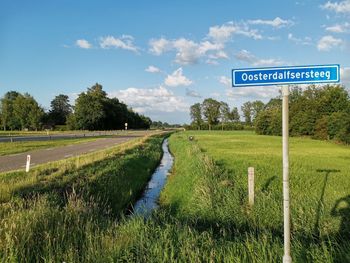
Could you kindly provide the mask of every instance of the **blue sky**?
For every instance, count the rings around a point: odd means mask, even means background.
[[[244,101],[260,99],[265,102],[278,94],[278,87],[258,87],[236,88],[230,87],[232,68],[247,67],[337,63],[342,66],[341,77],[343,84],[350,88],[350,0],[330,1],[193,1],[73,1],[69,0],[51,1],[32,1],[0,0],[0,96],[10,90],[31,93],[47,110],[53,97],[61,93],[69,95],[73,103],[76,96],[98,81],[111,97],[117,97],[138,111],[154,119],[174,123],[189,122],[189,106],[206,98],[211,97],[228,102],[230,106],[240,107]]]

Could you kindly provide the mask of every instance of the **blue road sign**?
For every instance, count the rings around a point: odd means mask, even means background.
[[[331,64],[329,65],[296,66],[274,67],[256,68],[234,69],[232,71],[232,87],[253,86],[275,85],[298,84],[328,83],[340,82],[340,66],[337,64]]]

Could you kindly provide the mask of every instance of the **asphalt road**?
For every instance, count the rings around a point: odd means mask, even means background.
[[[141,133],[140,135],[130,135],[98,139],[95,141],[82,143],[59,147],[45,149],[39,150],[35,150],[23,153],[16,154],[4,156],[0,156],[0,172],[2,172],[21,169],[25,169],[27,155],[31,155],[31,167],[48,162],[59,160],[99,150],[117,145],[134,139],[138,137],[142,137]]]
[[[77,133],[46,135],[40,135],[20,136],[0,136],[0,142],[10,142],[31,141],[43,141],[61,139],[79,138],[88,137],[92,137],[108,135],[119,135],[125,133],[120,131],[118,132],[114,131],[110,132],[110,131],[105,132],[101,131],[103,132],[95,132]]]

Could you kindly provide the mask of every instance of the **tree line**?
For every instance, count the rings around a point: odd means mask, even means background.
[[[289,102],[289,131],[292,136],[310,136],[319,139],[334,139],[349,144],[350,142],[350,102],[349,95],[344,86],[338,85],[327,85],[321,86],[310,85],[305,89],[295,86],[290,88]],[[258,134],[273,135],[281,135],[282,119],[281,115],[282,107],[282,98],[280,96],[270,100],[264,107],[264,108],[257,117],[255,125],[255,129]]]
[[[227,103],[222,101],[218,101],[212,98],[207,98],[201,103],[196,103],[190,107],[191,125],[187,127],[190,129],[206,129],[213,130],[211,129],[231,130],[252,128],[253,123],[255,119],[258,114],[264,107],[264,103],[258,100],[250,102],[250,100],[242,105],[241,110],[243,114],[244,122],[240,121],[241,116],[240,115],[237,107],[232,107],[232,110]]]
[[[125,104],[116,98],[108,98],[106,93],[100,84],[96,83],[85,92],[80,93],[75,102],[75,106],[71,106],[68,95],[61,94],[55,97],[50,104],[50,110],[46,112],[31,95],[27,93],[23,94],[15,91],[8,91],[0,100],[0,123],[3,130],[37,130],[54,127],[60,125],[66,125],[67,129],[74,130],[104,130],[123,129],[128,122],[128,128],[133,129],[148,129],[152,122],[150,118],[135,112]]]
[[[303,89],[297,86],[290,86],[289,105],[289,122],[290,135],[295,136],[310,136],[314,138],[328,140],[334,139],[349,144],[350,142],[350,100],[348,91],[341,85],[327,85],[319,86],[311,85]],[[192,122],[188,129],[220,129],[224,130],[243,129],[254,129],[258,134],[269,135],[281,135],[282,131],[282,98],[280,94],[265,104],[260,100],[246,102],[242,105],[241,110],[243,120],[241,122],[237,107],[230,108],[227,103],[210,98],[206,99],[201,103],[196,103],[190,107],[190,113]]]

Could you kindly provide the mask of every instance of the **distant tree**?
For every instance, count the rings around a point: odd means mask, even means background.
[[[252,111],[252,121],[256,120],[255,119],[258,115],[264,108],[265,104],[261,101],[260,100],[256,100],[251,103]]]
[[[344,122],[342,127],[339,131],[336,136],[336,139],[344,143],[349,144],[350,144],[350,114],[345,115],[347,116]]]
[[[44,110],[38,105],[36,101],[32,101],[31,105],[31,109],[28,115],[30,128],[34,130],[39,130],[42,126],[42,119],[44,115]]]
[[[324,115],[324,116],[316,121],[315,125],[315,129],[314,138],[324,140],[328,139],[328,126],[329,116]]]
[[[252,102],[248,101],[249,102],[246,102],[242,105],[241,110],[242,110],[245,122],[248,125],[252,125],[252,115],[253,107]]]
[[[95,85],[88,89],[86,93],[84,92],[80,93],[76,101],[75,106],[75,111],[76,127],[79,129],[95,130],[102,129],[104,120],[106,116],[106,113],[104,109],[104,105],[103,101],[107,98],[107,94],[102,90],[102,86],[97,83]]]
[[[220,102],[217,101],[211,98],[207,98],[209,99],[205,99],[202,104],[202,110],[204,117],[208,124],[209,128],[209,130],[211,130],[211,126],[218,123],[218,120],[220,116]]]
[[[61,94],[57,96],[51,101],[51,108],[49,114],[49,119],[56,125],[61,125],[66,124],[67,118],[70,113],[72,113],[72,107],[69,102],[69,97],[66,95]]]
[[[14,129],[18,129],[20,125],[14,115],[13,105],[16,98],[20,95],[18,92],[14,91],[8,91],[0,101],[1,122],[2,124],[3,129],[5,130],[8,128],[12,130]]]
[[[346,143],[350,143],[350,101],[348,91],[342,85],[329,85],[319,86],[311,85],[304,89],[297,87],[292,87],[290,95],[290,103],[289,107],[290,117],[290,133],[295,136],[306,135],[321,139],[336,139]],[[257,132],[263,134],[272,134],[276,135],[280,134],[281,98],[279,97],[269,101],[258,115],[255,124]]]
[[[201,107],[200,103],[196,103],[190,107],[190,113],[192,121],[193,124],[196,125],[199,130],[201,129],[201,126],[203,122],[202,116]]]
[[[271,107],[263,111],[256,117],[255,122],[255,130],[257,134],[274,135],[281,135],[282,131],[282,124],[281,109],[278,107]]]
[[[347,124],[348,123],[350,118],[349,117],[350,115],[346,112],[335,112],[327,116],[327,132],[330,139],[339,138],[340,133],[342,132],[344,128]]]
[[[69,130],[77,130],[78,128],[76,120],[76,115],[72,113],[68,115],[67,118],[66,124]]]
[[[230,119],[230,109],[227,103],[222,101],[220,103],[220,109],[219,107],[220,112],[220,116],[221,126],[222,130],[223,130],[225,122],[226,124]]]
[[[104,108],[104,114],[103,123],[101,128],[110,130],[111,129],[125,129],[125,123],[128,123],[128,129],[135,128],[141,121],[139,117],[134,115],[133,109],[128,109],[127,105],[121,102],[116,98],[111,99],[106,97],[102,101]]]
[[[142,115],[140,115],[142,122],[140,127],[137,128],[149,129],[151,127],[152,121],[149,117]]]
[[[23,95],[19,94],[16,98],[13,104],[13,112],[14,117],[19,123],[22,130],[26,128],[29,129],[34,129],[36,130],[40,128],[41,124],[41,120],[44,114],[44,110],[40,107],[34,98],[27,93]]]
[[[230,120],[233,122],[239,122],[240,118],[240,117],[237,107],[234,107],[231,112],[230,115]]]
[[[141,128],[146,129],[150,127],[150,119],[135,112],[125,104],[121,102],[116,98],[108,98],[106,93],[100,84],[96,83],[96,84],[83,93],[79,94],[75,104],[75,108],[74,117],[69,117],[70,127],[74,124],[77,129],[99,130],[104,129],[125,129],[125,123],[128,123],[128,129],[134,129]]]

